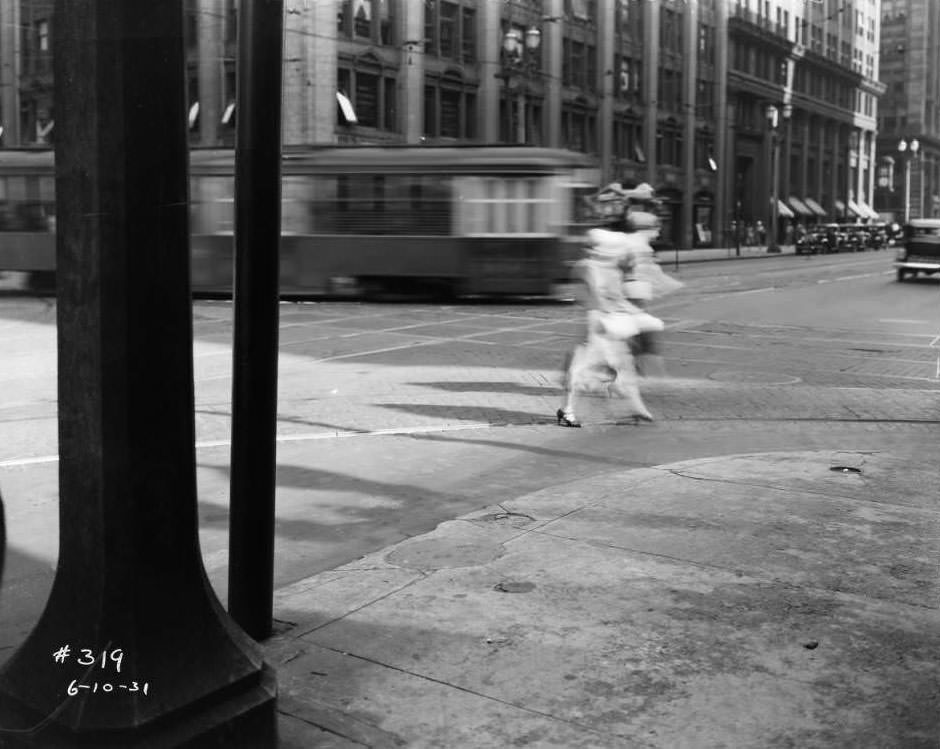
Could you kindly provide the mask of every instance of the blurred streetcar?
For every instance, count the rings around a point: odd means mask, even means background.
[[[550,296],[568,277],[568,261],[575,252],[581,196],[596,189],[599,171],[588,157],[570,151],[516,146],[437,146],[341,147],[324,146],[285,150],[282,165],[281,295],[389,292],[467,296]],[[55,213],[53,152],[46,150],[0,150],[0,271],[26,271],[47,282],[55,267]],[[230,296],[233,282],[234,226],[234,151],[197,148],[190,155],[191,275],[195,294]]]

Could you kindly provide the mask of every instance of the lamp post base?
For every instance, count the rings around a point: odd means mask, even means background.
[[[0,746],[21,749],[161,749],[165,747],[186,747],[190,749],[255,748],[273,748],[277,746],[276,672],[265,663],[257,676],[239,689],[210,696],[200,704],[190,706],[176,714],[166,715],[148,725],[112,730],[77,730],[38,714],[18,701],[9,699],[0,713],[4,731],[0,736]]]

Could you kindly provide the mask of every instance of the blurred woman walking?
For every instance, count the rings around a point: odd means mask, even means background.
[[[575,274],[583,283],[587,323],[586,341],[575,348],[567,372],[565,384],[567,393],[563,406],[556,413],[557,424],[568,427],[581,427],[574,410],[578,394],[596,391],[606,386],[609,394],[624,397],[628,401],[634,421],[653,421],[653,417],[645,405],[639,391],[633,357],[626,342],[643,330],[662,329],[662,323],[629,302],[624,295],[624,278],[622,265],[630,250],[628,238],[623,232],[592,228],[588,233],[589,245],[584,258],[575,265]]]

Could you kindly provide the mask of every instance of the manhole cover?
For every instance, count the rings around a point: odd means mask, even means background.
[[[723,371],[715,372],[709,375],[709,379],[724,382],[747,384],[776,385],[783,385],[794,384],[800,382],[801,378],[778,373],[758,371],[742,371],[734,370],[732,371]]]

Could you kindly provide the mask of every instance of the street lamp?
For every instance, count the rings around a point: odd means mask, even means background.
[[[920,145],[918,140],[915,138],[908,143],[905,139],[901,139],[898,144],[897,149],[904,159],[904,222],[908,223],[910,219],[910,193],[911,171],[911,161],[916,158]]]
[[[510,97],[510,79],[514,76],[530,76],[539,70],[538,52],[541,42],[541,30],[535,26],[531,26],[523,32],[516,28],[508,28],[503,37],[501,60],[501,71],[495,75],[505,81],[507,138],[511,138],[512,124],[512,105]],[[526,120],[525,90],[521,86],[518,95],[519,116],[516,139],[520,143],[526,143]]]
[[[776,237],[778,216],[778,182],[779,160],[778,125],[779,110],[775,104],[769,104],[764,112],[768,122],[772,153],[771,168],[771,191],[770,220],[767,228],[768,238],[767,252],[772,253],[780,252]]]

